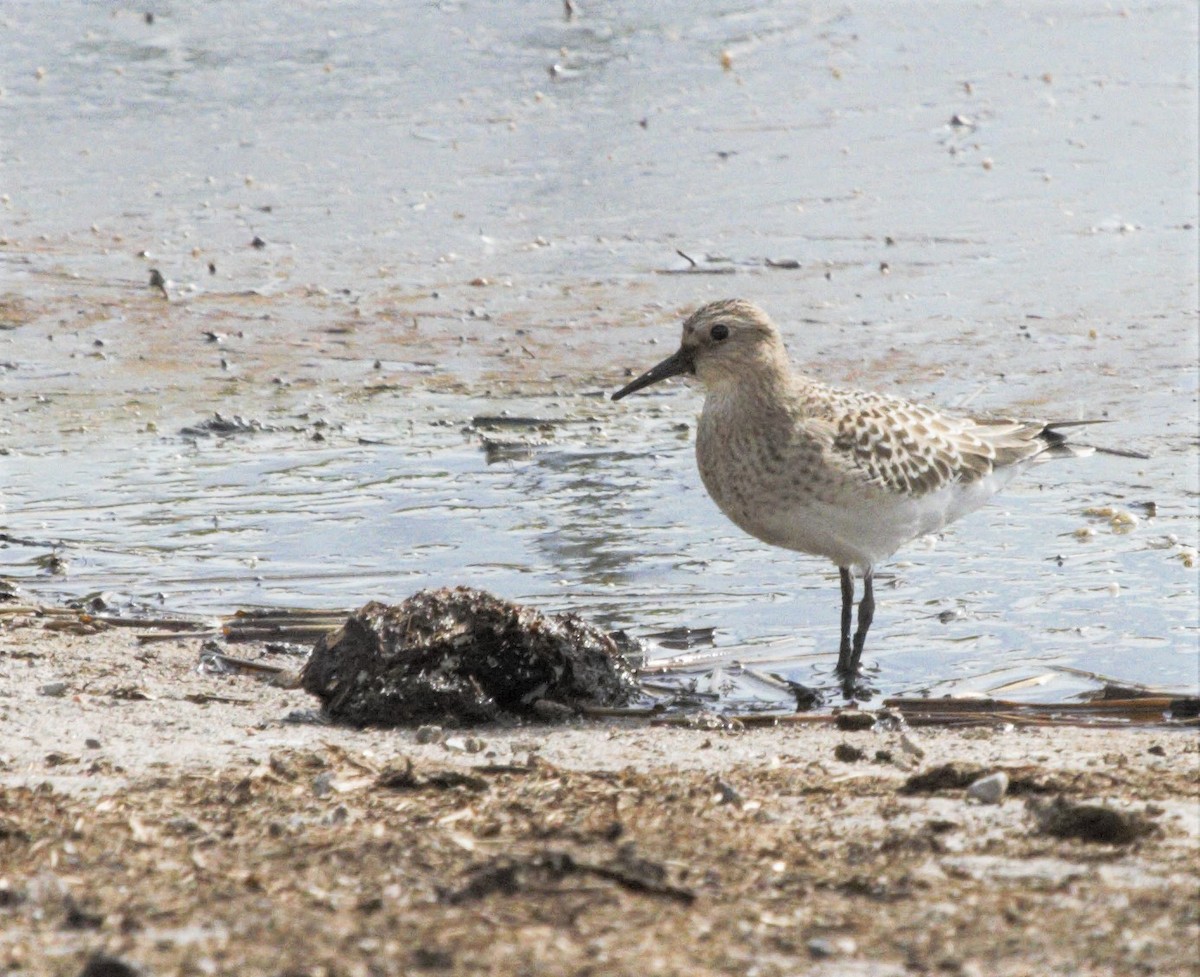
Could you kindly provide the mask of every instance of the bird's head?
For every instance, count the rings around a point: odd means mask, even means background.
[[[750,302],[733,299],[713,302],[701,307],[683,322],[681,344],[677,351],[612,395],[614,401],[666,378],[683,374],[697,376],[709,391],[757,375],[764,367],[786,362],[779,333],[765,312]]]

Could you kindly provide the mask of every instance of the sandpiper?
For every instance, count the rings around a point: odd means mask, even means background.
[[[910,540],[935,531],[981,506],[1019,472],[1035,461],[1088,454],[1092,449],[1069,445],[1059,429],[1090,421],[1054,422],[957,415],[878,393],[836,388],[794,372],[778,330],[764,311],[749,302],[735,299],[706,304],[684,321],[680,349],[611,396],[614,401],[663,379],[682,374],[696,375],[707,391],[696,435],[696,455],[702,483],[723,513],[742,529],[766,543],[831,559],[840,570],[842,608],[838,671],[846,682],[856,677],[874,610],[873,568]],[[856,630],[851,634],[856,568],[864,579]]]

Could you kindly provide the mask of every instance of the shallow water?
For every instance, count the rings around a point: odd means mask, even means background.
[[[1184,562],[1197,543],[1196,10],[1185,2],[1130,10],[880,5],[792,11],[625,4],[563,18],[559,4],[400,6],[356,1],[336,4],[164,4],[154,18],[93,4],[5,5],[0,296],[4,533],[36,544],[0,548],[0,571],[43,601],[104,591],[114,600],[209,614],[247,605],[350,606],[435,585],[469,583],[552,610],[571,609],[640,637],[679,627],[714,628],[713,642],[682,653],[710,686],[776,698],[732,663],[825,685],[835,653],[837,573],[820,561],[764,547],[726,523],[698,486],[689,438],[700,395],[679,385],[610,405],[602,396],[673,348],[679,313],[713,297],[741,293],[772,310],[796,358],[822,377],[975,409],[1114,419],[1089,438],[1153,453],[1149,461],[1101,456],[1039,467],[993,505],[882,568],[868,661],[880,691],[998,691],[1015,698],[1061,698],[1097,684],[1069,668],[1153,686],[1194,687],[1198,668],[1197,573]],[[183,435],[217,411],[276,428],[224,438]],[[1083,511],[1111,505],[1140,517],[1128,534]],[[471,425],[504,412],[551,421],[540,427]],[[170,300],[145,287],[151,266],[163,271]],[[45,572],[52,548],[66,560],[65,574]],[[653,641],[657,661],[682,654]]]

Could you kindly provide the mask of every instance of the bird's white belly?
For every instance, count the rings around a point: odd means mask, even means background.
[[[956,483],[918,497],[866,486],[826,486],[824,491],[813,493],[798,491],[782,479],[764,479],[756,484],[726,485],[721,478],[705,477],[706,488],[725,515],[743,530],[768,544],[826,557],[839,566],[868,567],[881,562],[911,540],[936,531],[987,502],[1013,474],[1008,472],[970,483]]]

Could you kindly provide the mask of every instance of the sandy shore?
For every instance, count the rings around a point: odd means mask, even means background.
[[[38,619],[24,619],[0,631],[0,964],[18,974],[122,973],[113,960],[144,974],[912,974],[1190,974],[1200,929],[1196,736],[1162,729],[995,729],[845,732],[829,727],[677,729],[626,721],[581,721],[563,726],[448,731],[441,737],[407,731],[359,731],[303,721],[315,705],[304,693],[248,678],[198,673],[198,639],[141,645],[127,628],[87,636],[48,631]],[[1057,797],[1133,817],[1141,837],[1117,842],[1055,836],[1049,807]],[[998,805],[967,799],[962,777],[1006,771],[1010,792]],[[912,779],[955,763],[927,783]]]

